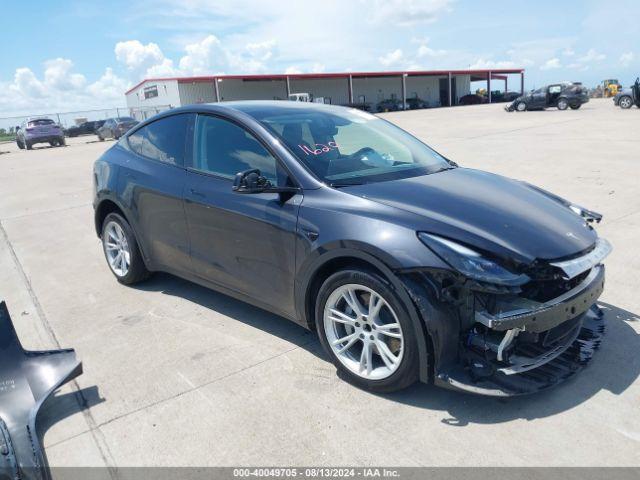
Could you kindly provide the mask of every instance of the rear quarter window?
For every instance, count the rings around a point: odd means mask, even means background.
[[[180,166],[184,166],[185,151],[186,141],[190,114],[179,114],[162,118],[147,125],[128,136],[127,140],[130,148],[137,154],[150,159],[174,165]]]

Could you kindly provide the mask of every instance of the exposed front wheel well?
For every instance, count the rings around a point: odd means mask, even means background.
[[[373,265],[365,260],[354,257],[337,257],[328,261],[319,268],[314,274],[308,285],[305,298],[305,315],[309,329],[315,330],[315,314],[316,302],[319,290],[322,285],[327,278],[338,271],[356,267],[376,273],[384,279],[388,281],[384,273]]]

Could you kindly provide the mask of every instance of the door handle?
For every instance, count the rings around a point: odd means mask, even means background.
[[[206,195],[203,193],[196,190],[192,188],[191,187],[190,192],[191,194],[198,197],[205,198],[206,198]]]

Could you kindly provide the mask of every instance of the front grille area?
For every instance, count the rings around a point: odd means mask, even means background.
[[[563,294],[579,285],[589,274],[592,270],[588,270],[567,281],[559,272],[549,274],[537,275],[529,282],[522,287],[522,297],[539,302],[546,302]]]

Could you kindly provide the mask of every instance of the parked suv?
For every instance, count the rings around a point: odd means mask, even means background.
[[[96,130],[96,133],[100,141],[110,138],[118,139],[126,133],[130,129],[138,123],[136,120],[131,117],[119,117],[107,119],[101,127]]]
[[[411,135],[379,117],[355,109],[303,102],[257,101],[188,106],[164,112],[135,127],[97,160],[94,166],[95,225],[108,266],[120,284],[133,284],[148,278],[152,271],[166,271],[274,312],[317,332],[321,343],[344,378],[373,391],[393,391],[419,380],[482,394],[499,396],[529,393],[552,386],[576,373],[590,360],[603,335],[604,321],[596,302],[604,286],[604,259],[612,248],[593,228],[601,216],[524,182],[456,165]]]
[[[637,78],[635,82],[631,88],[623,90],[614,96],[613,100],[615,105],[619,106],[623,109],[628,109],[635,105],[640,108],[640,78]]]
[[[48,143],[52,146],[62,146],[66,144],[63,129],[51,119],[42,117],[43,118],[33,118],[25,120],[17,129],[16,138],[16,143],[20,149],[24,149],[31,150],[34,144],[43,143]]]
[[[81,123],[70,127],[65,130],[65,135],[69,137],[74,137],[82,135],[94,134],[98,128],[99,128],[104,124],[105,120],[101,120],[97,121],[89,121]]]
[[[581,105],[589,101],[588,92],[580,83],[572,83],[566,82],[546,86],[532,91],[529,93],[518,97],[511,103],[505,106],[505,110],[510,112],[514,111],[539,110],[552,107],[556,107],[560,110],[573,109],[579,109]]]

